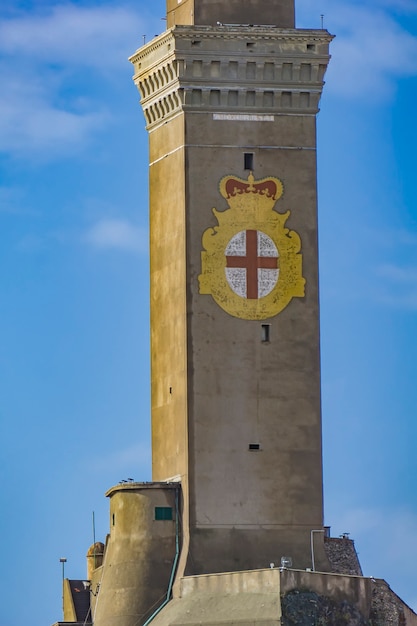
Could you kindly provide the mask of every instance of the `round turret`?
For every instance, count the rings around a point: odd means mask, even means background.
[[[105,546],[102,542],[96,542],[92,544],[88,550],[86,557],[87,559],[87,579],[91,581],[94,570],[102,565],[103,561],[104,554],[104,550]]]

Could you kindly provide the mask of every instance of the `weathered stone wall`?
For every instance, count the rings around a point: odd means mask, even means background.
[[[362,576],[362,571],[356,551],[353,540],[345,537],[341,538],[335,538],[325,537],[324,544],[326,554],[331,564],[332,572],[339,574],[358,576]]]
[[[417,615],[395,594],[384,580],[362,579],[371,581],[371,602],[370,609],[366,610],[348,597],[344,600],[329,593],[317,592],[303,586],[283,594],[281,599],[282,615],[282,626],[413,626],[417,625]],[[354,547],[352,540],[344,539],[339,544],[339,554],[344,557],[346,565]],[[348,543],[353,544],[348,549]],[[343,546],[347,549],[342,550]]]
[[[356,608],[359,614],[368,617],[371,609],[372,595],[372,581],[368,578],[357,576],[352,576],[329,573],[311,572],[291,569],[282,571],[280,580],[281,586],[281,596],[283,597],[294,592],[303,592],[307,591],[315,594],[320,598],[325,598],[335,604],[334,606],[346,604]]]
[[[314,592],[310,591],[295,590],[283,596],[281,601],[282,611],[282,626],[325,626],[369,626],[369,622],[360,612],[358,608],[346,601],[336,602],[332,599],[325,596],[321,596]]]
[[[385,580],[373,580],[371,612],[371,622],[372,626],[407,626],[413,624],[417,624],[417,616],[391,589]]]

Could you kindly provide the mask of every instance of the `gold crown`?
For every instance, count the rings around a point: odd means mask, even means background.
[[[273,205],[282,196],[284,189],[282,181],[276,178],[271,177],[255,180],[251,171],[247,180],[232,176],[227,176],[221,179],[219,186],[221,195],[228,200],[228,204],[234,204],[235,200],[241,200],[243,195],[250,194],[255,194],[268,201]]]

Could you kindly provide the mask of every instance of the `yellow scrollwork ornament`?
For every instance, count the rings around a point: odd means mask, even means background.
[[[283,193],[283,183],[276,177],[255,180],[251,172],[247,180],[231,176],[224,177],[220,182],[220,193],[228,201],[229,209],[221,212],[212,209],[219,225],[205,231],[202,238],[203,250],[201,254],[202,270],[199,279],[199,294],[210,294],[219,306],[231,316],[248,320],[261,320],[270,318],[281,312],[293,298],[304,296],[305,280],[302,275],[301,241],[299,234],[284,227],[291,211],[281,214],[274,210],[274,205]]]

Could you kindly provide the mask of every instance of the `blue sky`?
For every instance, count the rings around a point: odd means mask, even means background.
[[[144,2],[66,2],[3,0],[0,11],[0,375],[2,555],[1,586],[4,592],[0,622],[8,626],[48,626],[61,617],[61,556],[67,557],[66,576],[85,577],[85,554],[92,540],[92,514],[95,510],[97,538],[104,539],[109,525],[105,490],[122,479],[150,480],[149,411],[149,349],[147,215],[147,139],[128,55],[164,28],[164,1]],[[396,592],[417,609],[415,565],[417,558],[417,455],[416,317],[417,313],[417,195],[416,190],[417,0],[298,0],[297,22],[300,27],[320,27],[320,13],[325,14],[325,25],[336,37],[318,124],[323,419],[326,521],[335,536],[347,531],[354,537],[365,574],[386,578]]]

